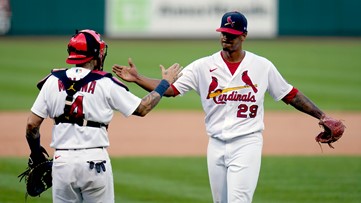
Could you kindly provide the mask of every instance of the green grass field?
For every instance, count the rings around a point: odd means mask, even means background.
[[[244,48],[248,50],[270,59],[289,82],[298,88],[314,101],[323,109],[352,111],[361,109],[361,60],[360,56],[361,50],[361,40],[336,38],[328,39],[306,39],[251,40],[245,41]],[[47,38],[35,37],[33,38],[0,38],[1,68],[0,83],[2,99],[0,101],[0,111],[9,110],[28,110],[35,99],[38,91],[35,86],[37,82],[48,74],[52,68],[69,67],[65,62],[67,55],[66,48],[69,38]],[[113,64],[127,64],[128,57],[132,57],[140,72],[145,75],[159,78],[161,75],[158,65],[162,64],[167,67],[176,62],[185,66],[197,58],[209,55],[219,50],[220,46],[218,40],[193,41],[149,40],[114,40],[106,39],[109,49],[105,65],[105,70],[110,71]],[[157,109],[187,109],[202,110],[197,93],[192,92],[183,97],[163,99]],[[290,109],[281,102],[275,102],[267,95],[265,103],[267,110],[286,110]],[[147,93],[133,84],[129,84],[130,90],[141,98]]]
[[[361,198],[361,157],[273,157],[265,156],[263,160],[259,183],[254,198],[254,203],[326,203],[359,203]],[[139,157],[117,158],[113,157],[112,160],[115,186],[116,202],[133,203],[212,203],[207,174],[205,157]],[[1,158],[0,175],[0,202],[5,203],[24,202],[25,187],[23,182],[19,183],[16,177],[23,169],[26,159],[22,158],[11,159]],[[40,198],[28,197],[28,203],[42,202],[51,202],[51,190],[47,190]]]
[[[254,40],[248,40],[244,45],[245,49],[266,57],[272,61],[288,81],[302,91],[324,110],[341,111],[361,111],[361,39],[315,39],[305,38],[303,39]],[[264,156],[261,173],[257,190],[254,197],[254,203],[303,203],[307,202],[320,203],[355,203],[361,200],[361,156],[319,157],[282,157]],[[204,157],[112,157],[115,186],[116,202],[133,203],[211,203],[211,195],[207,176],[206,161]],[[0,66],[2,74],[0,76],[0,111],[28,111],[37,95],[36,83],[50,72],[51,68],[69,67],[65,62],[68,38],[35,38],[0,38]],[[214,53],[220,48],[218,40],[192,41],[172,41],[116,40],[105,39],[109,47],[105,70],[110,71],[113,64],[127,64],[127,57],[132,57],[140,72],[145,75],[160,78],[159,65],[171,66],[175,61],[185,66],[195,59]],[[24,202],[25,187],[23,182],[19,183],[17,177],[26,167],[27,159],[23,158],[0,158],[0,203]],[[198,96],[193,92],[184,97],[163,99],[156,110],[202,110]],[[274,102],[268,95],[265,102],[266,110],[288,110],[293,109],[280,102]],[[51,193],[49,189],[41,198],[28,198],[28,202],[51,202]],[[141,97],[147,93],[133,84],[129,84],[131,91]]]

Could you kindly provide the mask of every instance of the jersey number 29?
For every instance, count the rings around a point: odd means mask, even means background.
[[[238,106],[237,117],[242,118],[252,118],[256,117],[258,108],[258,105],[252,105],[248,107],[246,104],[241,104]]]

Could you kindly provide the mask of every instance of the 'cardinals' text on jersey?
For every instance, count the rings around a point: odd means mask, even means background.
[[[203,109],[206,114],[205,120],[207,133],[211,136],[223,140],[228,140],[240,136],[264,130],[264,109],[263,104],[266,91],[277,101],[281,100],[285,96],[292,90],[292,86],[284,79],[273,64],[265,58],[246,51],[245,57],[242,61],[233,76],[223,60],[220,51],[210,56],[199,59],[190,64],[182,71],[183,75],[173,84],[178,91],[182,95],[193,89],[200,95]]]

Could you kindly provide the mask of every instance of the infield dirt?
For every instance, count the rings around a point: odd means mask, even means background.
[[[115,113],[112,121],[109,127],[109,135],[110,143],[109,152],[111,156],[202,156],[206,154],[208,138],[205,131],[204,116],[203,112],[182,111],[156,111],[150,113],[144,118],[133,116],[126,118],[119,113]],[[328,113],[328,115],[342,120],[346,126],[344,135],[338,142],[334,144],[335,149],[331,149],[326,145],[322,145],[323,152],[320,147],[315,141],[314,137],[323,130],[318,125],[318,121],[305,114],[297,112],[265,112],[265,119],[264,144],[263,155],[317,155],[321,156],[330,155],[361,155],[361,137],[359,129],[361,122],[361,113],[340,112],[334,113]],[[28,113],[20,112],[1,112],[0,115],[1,130],[0,141],[3,145],[0,149],[0,156],[28,156],[29,150],[25,138],[25,127]],[[43,145],[51,155],[53,151],[49,146],[51,138],[51,130],[53,123],[51,119],[46,119],[41,129],[41,141]]]

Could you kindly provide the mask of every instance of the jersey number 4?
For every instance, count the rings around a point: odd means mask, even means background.
[[[83,117],[83,96],[77,96],[75,100],[73,102],[71,106],[71,108],[70,112],[77,118]]]
[[[237,117],[242,118],[252,118],[256,117],[258,108],[258,105],[252,105],[248,107],[246,104],[241,104],[238,106]]]

